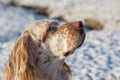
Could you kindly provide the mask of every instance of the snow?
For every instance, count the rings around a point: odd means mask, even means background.
[[[29,6],[34,7],[36,6],[42,8],[47,8],[47,12],[48,12],[50,17],[54,18],[55,17],[61,17],[63,18],[67,21],[74,21],[87,18],[94,18],[99,20],[103,23],[104,23],[106,27],[111,27],[111,26],[116,28],[116,27],[120,29],[120,4],[119,6],[120,0],[99,0],[101,1],[97,0],[0,0],[2,2],[7,4],[13,2],[17,5],[22,6]]]
[[[120,30],[114,28],[115,24],[114,26],[110,25],[112,28],[112,29],[105,28],[104,30],[98,31],[92,30],[94,31],[86,31],[86,39],[82,47],[77,49],[74,54],[67,58],[66,61],[70,66],[72,70],[72,75],[71,80],[120,80]],[[41,14],[36,14],[36,12],[18,7],[6,6],[2,4],[0,4],[0,80],[2,80],[3,73],[5,66],[5,65],[13,47],[17,38],[19,37],[21,33],[27,26],[35,21],[49,18]],[[65,13],[61,15],[66,15],[66,13]],[[45,2],[47,1],[45,0],[44,0]],[[101,5],[103,4],[101,3],[100,3]],[[84,6],[86,5],[84,4],[83,4]],[[93,8],[91,7],[90,7],[91,9]],[[81,14],[80,14],[81,16],[83,15]],[[106,20],[106,18],[103,19]],[[64,0],[66,1],[68,0]],[[93,1],[95,0],[91,0]],[[86,15],[88,15],[87,13]]]

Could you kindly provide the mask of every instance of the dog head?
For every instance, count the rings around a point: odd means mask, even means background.
[[[77,21],[77,22],[68,23],[60,26],[58,27],[55,33],[54,33],[50,42],[50,48],[52,52],[55,56],[57,56],[62,59],[66,58],[68,56],[73,53],[75,49],[81,46],[83,42],[85,37],[85,33],[83,27],[83,25],[81,21]]]
[[[51,56],[55,56],[60,58],[63,59],[65,58],[74,52],[75,49],[81,46],[85,38],[85,33],[83,27],[83,25],[81,21],[78,21],[70,23],[64,24],[60,26],[58,24],[56,21],[40,21],[42,22],[38,22],[34,24],[34,28],[33,26],[30,31],[32,34],[33,38],[35,38],[35,40],[40,41],[41,47],[41,52],[43,52],[48,55]]]

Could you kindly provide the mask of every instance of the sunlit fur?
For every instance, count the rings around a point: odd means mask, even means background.
[[[81,25],[77,25],[81,22],[76,22],[65,24],[59,27],[56,27],[60,25],[58,25],[57,21],[56,21],[42,20],[44,21],[39,21],[34,23],[27,28],[21,35],[18,39],[13,49],[9,59],[6,65],[6,67],[4,73],[3,80],[68,80],[70,75],[71,75],[71,71],[69,67],[64,61],[67,56],[65,56],[65,53],[69,52],[67,51],[71,51],[73,52],[84,40],[84,36],[85,36],[83,28],[82,29]]]

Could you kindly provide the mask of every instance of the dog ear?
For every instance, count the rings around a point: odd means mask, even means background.
[[[32,34],[34,39],[36,39],[38,41],[44,42],[44,40],[47,34],[47,31],[52,29],[56,29],[57,27],[55,26],[58,26],[58,22],[54,20],[42,20],[44,21],[39,21],[33,24],[30,31]]]
[[[32,73],[32,71],[28,69],[34,68],[33,67],[37,64],[35,64],[34,60],[35,61],[34,59],[37,57],[38,49],[37,51],[38,47],[37,44],[32,40],[31,36],[30,36],[28,31],[25,31],[18,40],[14,47],[11,55],[8,61],[6,69],[5,68],[4,78],[7,78],[13,76],[18,78],[19,76],[19,79],[21,75],[22,78],[27,78],[27,74],[28,75],[30,74],[28,73]],[[13,78],[9,79],[7,80],[12,80]],[[31,72],[28,72],[28,70],[31,71]],[[8,79],[3,79],[6,80]],[[8,70],[8,74],[7,72]],[[22,80],[21,78],[20,80]],[[25,79],[27,80],[29,79]]]
[[[13,48],[11,59],[13,59],[12,66],[17,70],[15,71],[19,71],[16,73],[23,73],[25,70],[27,66],[28,56],[28,41],[29,43],[28,39],[29,37],[28,32],[24,32],[21,37],[20,37],[15,45],[14,50]]]

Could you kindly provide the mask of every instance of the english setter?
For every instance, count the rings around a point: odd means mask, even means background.
[[[71,71],[69,67],[65,62],[65,58],[67,57],[75,51],[75,49],[81,46],[85,38],[85,33],[84,31],[82,22],[80,21],[73,22],[61,25],[59,25],[57,21],[43,20],[44,21],[39,21],[32,24],[24,31],[18,39],[13,49],[10,57],[6,65],[6,67],[4,73],[3,80],[68,80],[71,73]]]

